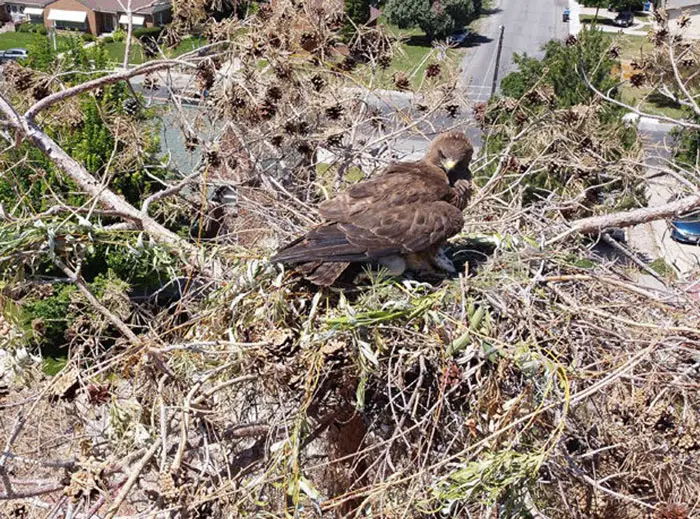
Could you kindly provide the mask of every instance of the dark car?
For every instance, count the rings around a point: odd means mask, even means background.
[[[676,241],[685,244],[700,245],[700,209],[698,209],[671,219],[670,223],[671,231],[671,238]]]
[[[22,48],[13,48],[4,51],[0,51],[0,60],[4,61],[11,60],[15,60],[24,59],[28,58],[29,54],[27,50]]]
[[[634,22],[634,15],[630,12],[620,12],[616,17],[613,23],[618,26],[623,27],[630,27]]]
[[[452,45],[458,46],[464,43],[468,38],[470,33],[468,29],[464,28],[456,31],[451,35],[447,38],[447,42]]]

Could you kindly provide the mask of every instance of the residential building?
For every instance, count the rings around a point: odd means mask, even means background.
[[[55,0],[47,5],[44,9],[44,22],[47,28],[64,29],[76,29],[97,35],[111,32],[120,27],[125,28],[128,23],[128,17],[126,11],[127,0]],[[172,15],[172,6],[170,0],[131,0],[132,20],[133,28],[144,27],[162,26],[171,21]]]
[[[20,23],[28,21],[35,23],[43,23],[44,8],[53,0],[18,0],[16,1],[11,0],[0,2],[0,20],[16,23]]]

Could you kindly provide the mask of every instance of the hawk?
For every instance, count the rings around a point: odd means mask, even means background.
[[[472,180],[469,165],[474,149],[464,133],[454,131],[441,134],[432,143],[421,161],[392,163],[377,178],[357,183],[335,197],[320,204],[319,212],[325,221],[277,252],[270,261],[289,264],[316,285],[329,286],[354,262],[377,263],[387,268],[392,275],[400,275],[407,269],[423,274],[433,274],[441,270],[454,272],[454,266],[442,255],[441,246],[449,238],[461,231],[464,223],[462,212],[471,194]]]

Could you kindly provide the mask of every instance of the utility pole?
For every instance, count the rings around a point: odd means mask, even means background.
[[[497,86],[498,80],[498,73],[499,69],[503,43],[505,25],[499,26],[500,32],[496,58],[493,80],[491,92],[491,98],[495,94]]]

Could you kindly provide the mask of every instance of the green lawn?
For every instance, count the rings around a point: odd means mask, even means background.
[[[32,40],[35,35],[30,33],[5,32],[0,34],[0,50],[6,50],[12,48],[27,48],[27,46]]]
[[[450,71],[456,69],[459,63],[459,58],[464,53],[464,49],[448,49],[446,59],[440,61],[438,57],[438,51],[432,47],[422,31],[416,28],[403,30],[385,21],[384,24],[388,30],[404,41],[392,59],[391,64],[387,69],[378,69],[375,80],[375,86],[379,88],[395,89],[394,77],[397,72],[403,72],[410,78],[412,88],[418,88],[424,79],[424,73],[427,66],[432,63],[439,62],[444,71]],[[361,74],[363,82],[368,83],[369,79],[369,69],[365,68]]]
[[[6,50],[12,48],[27,48],[34,38],[42,37],[47,38],[47,36],[43,36],[35,33],[4,32],[6,33],[0,33],[0,50]],[[59,35],[57,37],[57,50],[60,52],[68,48],[68,37]]]
[[[623,101],[635,107],[641,101],[640,109],[645,112],[656,115],[663,115],[674,118],[680,118],[684,116],[684,112],[680,106],[672,103],[665,97],[655,92],[651,88],[644,86],[638,88],[633,86],[628,82],[621,87],[621,96]],[[646,36],[630,35],[615,36],[612,40],[620,49],[620,60],[627,63],[636,60],[641,62],[643,57],[650,54],[653,50],[653,44]]]
[[[621,35],[615,39],[616,43],[620,49],[620,59],[624,61],[627,60],[639,59],[642,54],[647,55],[654,49],[653,43],[645,36],[631,35]]]
[[[626,84],[621,87],[621,100],[626,103],[632,106],[637,106],[640,100],[644,99],[640,106],[640,110],[653,115],[662,115],[677,119],[686,117],[687,115],[681,107],[673,103],[667,98],[658,93],[652,92],[650,88],[636,88],[629,84]]]
[[[4,33],[0,33],[0,51],[12,48],[27,48],[34,38],[45,37],[43,38],[48,38],[48,36],[32,33],[6,32]],[[58,53],[59,52],[65,51],[68,47],[69,36],[58,35],[56,40]]]
[[[177,47],[170,49],[166,49],[165,52],[168,57],[174,58],[196,49],[208,43],[205,38],[191,37],[183,40]],[[112,42],[103,44],[107,51],[110,61],[118,63],[123,62],[125,47],[125,42]],[[144,55],[140,43],[133,43],[131,47],[131,51],[130,64],[140,64],[148,60]]]
[[[117,63],[122,63],[124,58],[125,48],[126,46],[124,42],[111,42],[103,44],[110,61]],[[131,45],[130,54],[130,64],[140,64],[147,60],[143,54],[141,46],[135,43]]]

